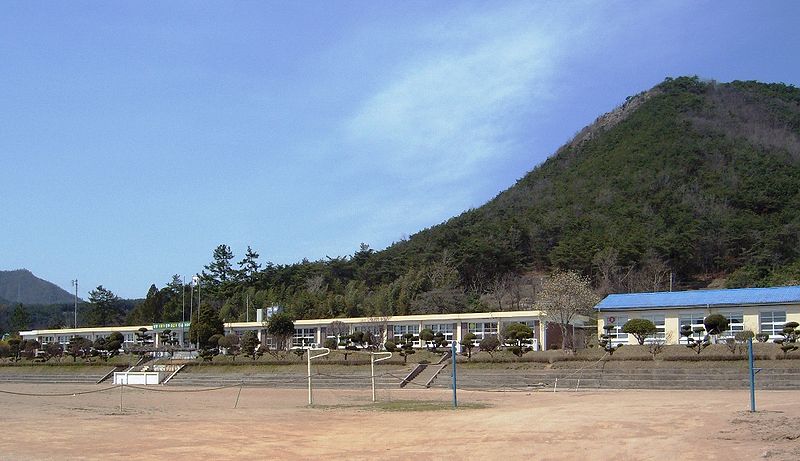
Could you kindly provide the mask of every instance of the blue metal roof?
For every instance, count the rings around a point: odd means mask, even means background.
[[[684,308],[694,307],[763,304],[800,303],[800,286],[789,286],[785,287],[726,289],[682,291],[678,292],[653,292],[647,293],[613,294],[609,295],[594,307],[596,311],[609,311],[635,309]]]

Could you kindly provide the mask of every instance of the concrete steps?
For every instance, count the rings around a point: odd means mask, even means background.
[[[684,368],[598,369],[572,370],[564,369],[530,370],[484,369],[464,367],[458,367],[458,387],[466,389],[513,389],[552,388],[557,378],[559,390],[578,387],[585,389],[747,389],[749,385],[749,374],[746,368]],[[307,385],[306,373],[216,373],[212,370],[197,372],[183,370],[169,382],[169,386],[184,386],[213,387],[243,383],[247,386],[301,388]],[[103,366],[98,369],[72,373],[57,372],[49,373],[30,373],[23,370],[4,371],[0,368],[0,383],[94,384],[109,370]],[[322,388],[369,388],[371,384],[368,370],[351,371],[343,369],[313,376],[314,386]],[[800,390],[800,368],[766,368],[756,375],[757,389]],[[410,370],[385,370],[378,368],[376,372],[376,384],[381,387],[397,387]],[[449,367],[439,373],[439,378],[434,380],[430,387],[446,388],[450,386],[450,372]],[[419,375],[410,387],[419,388],[424,386],[429,377]],[[429,365],[430,373],[438,367]]]
[[[0,373],[0,383],[30,383],[35,384],[39,383],[46,384],[60,384],[64,383],[71,384],[96,384],[99,379],[106,373],[90,374],[35,374],[24,374],[20,373],[6,374]]]
[[[209,374],[179,373],[169,382],[169,386],[184,386],[211,387],[231,385],[242,383],[246,386],[263,387],[303,388],[307,386],[307,376],[303,374],[273,374],[251,375],[222,374],[216,375]],[[369,374],[354,374],[352,375],[312,375],[313,386],[320,388],[368,388],[372,386]],[[387,376],[376,373],[376,385],[382,387],[396,387],[402,378]]]
[[[735,369],[692,369],[586,370],[519,370],[478,370],[462,369],[458,370],[458,386],[462,388],[521,388],[546,386],[552,388],[557,378],[559,388],[574,388],[578,385],[582,388],[613,389],[749,389],[749,375],[747,370]],[[800,389],[800,369],[765,369],[756,375],[756,385],[758,389]],[[449,382],[440,381],[433,386],[442,387],[449,387]]]

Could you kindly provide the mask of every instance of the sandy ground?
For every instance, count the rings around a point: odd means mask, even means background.
[[[190,393],[188,388],[156,388],[173,392],[156,392],[128,388],[88,394],[56,397],[23,396],[0,393],[3,434],[0,440],[0,460],[144,459],[195,460],[224,459],[430,459],[641,460],[702,459],[713,460],[800,460],[800,428],[796,413],[800,391],[764,391],[757,394],[759,412],[750,414],[748,391],[647,391],[509,392],[459,391],[459,402],[487,405],[483,408],[413,412],[379,411],[369,408],[370,390],[315,390],[313,407],[307,406],[307,390],[244,388],[234,409],[239,388]],[[380,401],[418,400],[451,402],[452,392],[435,389],[409,390],[383,390],[377,395]],[[4,384],[0,390],[47,394],[99,390],[105,386]]]

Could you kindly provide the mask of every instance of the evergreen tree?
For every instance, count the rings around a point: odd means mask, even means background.
[[[248,283],[254,282],[262,265],[258,263],[259,254],[253,250],[248,246],[244,259],[238,262],[239,270],[238,272],[241,279]]]
[[[194,343],[199,343],[200,348],[206,348],[210,346],[209,339],[213,336],[218,334],[220,335],[224,333],[224,326],[222,321],[215,310],[209,306],[204,304],[200,309],[199,315],[192,321],[189,332],[190,340]]]
[[[30,322],[30,318],[28,313],[24,306],[21,303],[16,305],[12,313],[10,320],[10,325],[13,332],[18,332],[27,329]]]
[[[87,311],[85,313],[85,323],[89,326],[109,326],[121,324],[123,313],[120,299],[111,291],[100,285],[89,293],[89,303]]]

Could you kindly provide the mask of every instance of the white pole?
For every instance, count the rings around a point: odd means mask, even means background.
[[[75,288],[74,309],[74,328],[77,328],[77,310],[78,290],[78,279],[73,280],[73,282]]]
[[[185,334],[185,276],[182,276],[182,315],[181,332],[181,336],[180,340],[181,342],[180,346],[184,348]]]
[[[308,382],[308,401],[309,405],[313,404],[312,384],[311,365],[311,359],[318,358],[330,354],[330,349],[326,348],[310,348],[307,350],[308,364],[308,376],[307,374]],[[323,353],[315,355],[311,354],[315,351],[324,351]]]
[[[311,355],[310,350],[307,354],[307,366],[308,394],[308,404],[313,405],[312,383],[311,368]]]
[[[372,401],[376,403],[376,388],[374,366],[375,363],[381,361],[391,358],[393,354],[390,352],[377,352],[375,353],[371,353],[371,373],[372,395]],[[388,354],[388,356],[378,358],[377,360],[375,357],[377,355],[382,355],[384,354]]]

